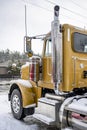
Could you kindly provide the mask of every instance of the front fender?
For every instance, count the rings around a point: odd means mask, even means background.
[[[9,100],[11,98],[11,94],[14,89],[19,89],[20,92],[22,96],[23,107],[24,107],[31,104],[35,103],[36,101],[35,96],[36,98],[34,91],[33,92],[33,87],[29,80],[25,80],[19,79],[21,80],[16,80],[12,81],[9,93]]]

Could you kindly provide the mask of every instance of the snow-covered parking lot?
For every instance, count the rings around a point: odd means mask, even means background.
[[[51,127],[44,124],[36,120],[31,116],[26,117],[26,118],[21,121],[14,119],[14,118],[11,113],[10,104],[10,102],[8,102],[8,95],[9,85],[3,85],[5,84],[1,85],[0,86],[0,130],[57,130],[57,128]]]

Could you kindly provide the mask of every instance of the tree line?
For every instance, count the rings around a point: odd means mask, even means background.
[[[18,52],[19,51],[11,51],[8,49],[4,50],[1,50],[0,53],[0,64],[4,63],[2,64],[5,65],[7,63],[8,74],[12,76],[16,76],[20,75],[20,70],[22,65],[27,61],[28,61],[28,58],[26,54]]]
[[[29,58],[23,53],[21,55],[21,53],[17,51],[13,51],[13,52],[8,49],[4,50],[1,50],[0,53],[0,63],[10,60],[14,62],[16,60],[25,59]]]

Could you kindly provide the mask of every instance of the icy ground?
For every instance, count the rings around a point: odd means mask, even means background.
[[[7,82],[2,82],[4,83],[0,83],[0,130],[56,130],[58,129],[54,127],[50,127],[36,120],[31,116],[29,116],[24,119],[20,121],[15,119],[14,118],[11,113],[10,104],[10,102],[8,102],[8,95],[9,85],[5,85],[3,84]]]

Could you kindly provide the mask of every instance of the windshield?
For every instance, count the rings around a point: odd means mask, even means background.
[[[73,36],[73,41],[74,45],[73,43],[74,49],[77,53],[78,52],[87,53],[87,35],[76,32],[75,32]]]

